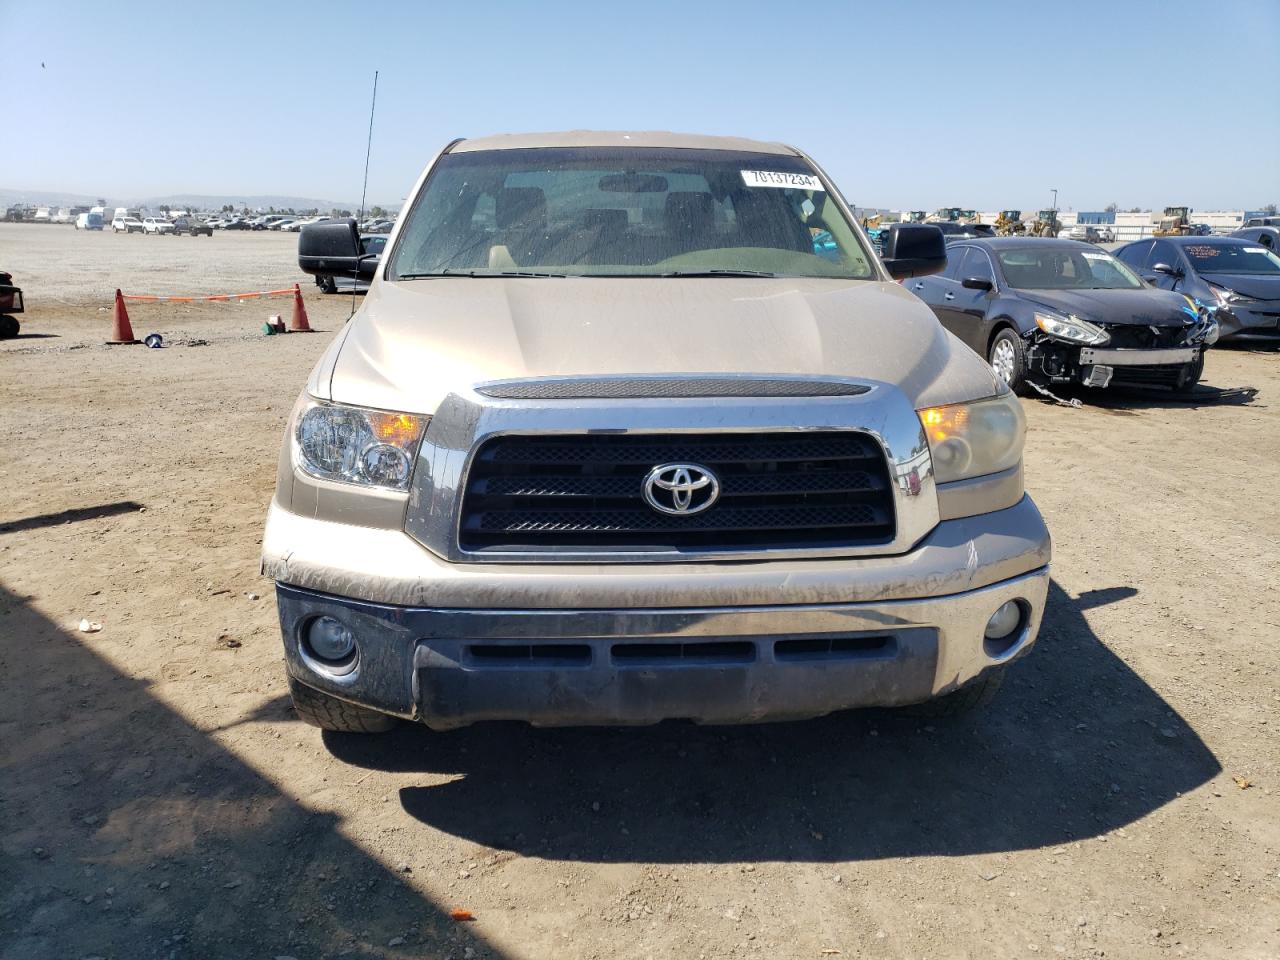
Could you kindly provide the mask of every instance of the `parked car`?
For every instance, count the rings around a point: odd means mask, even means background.
[[[145,232],[144,221],[131,217],[121,217],[117,216],[112,222],[112,230],[116,233],[122,232],[131,233],[136,232],[141,233]]]
[[[246,231],[251,229],[248,221],[236,218],[223,222],[222,229],[230,231]]]
[[[1016,391],[1028,381],[1045,386],[1058,383],[1081,383],[1095,388],[1116,385],[1167,387],[1183,391],[1193,389],[1203,370],[1203,350],[1217,340],[1218,330],[1210,311],[1193,306],[1185,297],[1150,288],[1138,275],[1104,251],[1080,241],[1044,238],[1001,238],[992,240],[959,242],[948,246],[948,265],[940,275],[908,281],[907,287],[931,307],[942,325],[989,362],[998,377]]]
[[[259,217],[250,221],[251,229],[256,230],[266,230],[271,228],[275,224],[291,218],[284,215],[271,214]]]
[[[1091,225],[1077,224],[1071,227],[1064,239],[1097,244],[1102,242],[1102,236],[1099,230]]]
[[[1280,252],[1280,227],[1268,226],[1243,228],[1231,234],[1232,237],[1241,238],[1258,244],[1267,248],[1273,252]]]
[[[1280,227],[1280,216],[1269,215],[1265,216],[1251,217],[1246,220],[1243,225],[1245,228],[1261,226],[1273,226]]]
[[[935,221],[928,224],[941,230],[948,243],[955,240],[994,236],[994,228],[988,224],[962,223],[951,221]]]
[[[0,339],[16,338],[20,331],[20,323],[14,314],[24,313],[24,303],[22,290],[13,284],[11,274],[0,270]]]
[[[143,232],[151,235],[174,234],[174,224],[168,220],[162,217],[147,217],[142,221],[143,225]]]
[[[1141,240],[1117,250],[1116,255],[1155,285],[1196,300],[1214,310],[1223,339],[1280,345],[1280,256],[1262,244],[1242,238],[1185,236]]]
[[[103,218],[101,212],[93,211],[78,214],[75,223],[76,230],[85,230],[100,231],[104,229]]]
[[[1209,224],[1203,223],[1190,224],[1190,235],[1197,236],[1211,236],[1213,232],[1212,228]]]
[[[286,218],[268,225],[267,229],[274,231],[286,231],[289,226],[296,222],[296,218]]]
[[[290,232],[299,232],[305,226],[316,223],[328,222],[332,217],[327,216],[320,216],[311,218],[299,219],[281,229]]]
[[[1103,226],[1098,231],[1099,237],[1098,242],[1105,243],[1111,243],[1115,242],[1115,234],[1113,230],[1110,226]]]
[[[195,236],[199,235],[212,236],[213,230],[212,226],[192,216],[177,217],[173,222],[173,232],[177,235],[185,235]]]
[[[545,724],[653,723],[670,717],[717,723],[805,717],[853,707],[928,702],[939,712],[986,703],[1004,666],[1035,640],[1048,586],[1049,535],[1022,486],[1023,409],[982,360],[942,333],[930,311],[891,281],[939,270],[947,258],[941,233],[930,225],[898,224],[877,259],[823,172],[794,148],[725,137],[577,132],[454,142],[426,170],[398,228],[399,244],[378,261],[363,257],[354,220],[307,225],[298,239],[303,271],[369,280],[365,302],[312,374],[291,417],[263,543],[265,571],[275,579],[290,690],[300,717],[330,730],[377,731],[404,717],[441,729],[503,717]],[[830,231],[839,256],[814,253],[812,231]]]
[[[325,294],[331,294],[343,291],[367,292],[369,285],[367,280],[359,278],[339,277],[322,274],[316,274],[315,283]],[[360,248],[363,256],[380,256],[384,250],[388,237],[380,235],[360,237]]]

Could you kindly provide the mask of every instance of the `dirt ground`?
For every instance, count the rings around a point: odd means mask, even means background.
[[[671,724],[636,730],[542,730],[494,724],[442,735],[409,726],[381,738],[327,736],[296,721],[289,707],[271,585],[258,575],[259,544],[285,418],[311,365],[350,312],[350,298],[321,296],[295,270],[294,238],[263,234],[184,238],[76,234],[72,229],[0,224],[0,263],[27,291],[24,337],[0,346],[0,958],[169,958],[824,958],[1273,958],[1280,955],[1280,608],[1274,583],[1280,563],[1280,354],[1214,349],[1205,376],[1212,388],[1256,387],[1257,395],[1208,391],[1200,402],[1092,393],[1079,410],[1028,399],[1027,481],[1055,536],[1054,582],[1041,639],[985,714],[932,725],[871,711],[791,724],[720,729]],[[162,332],[167,348],[105,347],[110,293],[231,293],[282,286],[301,279],[315,334],[265,338],[258,327],[288,301],[131,307],[135,333]],[[100,633],[79,632],[81,618],[102,623]]]

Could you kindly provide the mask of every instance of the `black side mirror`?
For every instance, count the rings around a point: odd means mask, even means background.
[[[1168,275],[1174,277],[1179,277],[1183,276],[1183,272],[1165,263],[1155,263],[1152,268],[1155,273]]]
[[[946,244],[942,231],[935,226],[920,224],[899,224],[891,224],[886,234],[882,234],[883,252],[882,256],[885,267],[894,279],[928,276],[943,271],[947,264]]]
[[[992,291],[994,286],[991,280],[979,277],[966,277],[961,282],[962,287],[975,290]]]
[[[379,258],[363,254],[357,223],[353,218],[306,225],[299,232],[298,256],[300,269],[307,274],[359,279],[372,277],[376,271]]]

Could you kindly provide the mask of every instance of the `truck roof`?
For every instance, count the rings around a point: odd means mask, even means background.
[[[715,149],[795,156],[799,153],[793,148],[777,142],[766,142],[734,137],[712,136],[656,131],[599,131],[578,130],[553,133],[503,134],[463,140],[453,146],[449,152],[468,152],[501,149],[576,147],[645,147],[699,149]]]

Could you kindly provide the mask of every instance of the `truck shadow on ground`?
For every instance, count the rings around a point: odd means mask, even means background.
[[[849,861],[892,857],[989,853],[1054,845],[1098,835],[1130,823],[1217,775],[1221,767],[1200,739],[1144,681],[1095,636],[1081,612],[1134,595],[1130,587],[1093,591],[1077,601],[1053,584],[1040,645],[1024,660],[1014,664],[1003,692],[984,713],[948,722],[913,719],[890,711],[856,712],[798,723],[722,728],[675,724],[636,729],[538,730],[519,725],[483,725],[442,735],[408,725],[385,737],[325,736],[336,756],[361,767],[464,775],[439,785],[406,787],[399,796],[406,811],[425,825],[488,845],[551,859],[658,862]]]
[[[223,958],[271,956],[381,958],[390,939],[404,937],[404,949],[416,956],[461,957],[469,946],[483,959],[503,956],[477,935],[341,835],[335,817],[310,811],[149,693],[146,684],[123,675],[89,647],[103,638],[84,639],[46,619],[23,598],[0,586],[0,777],[6,836],[0,850],[0,958],[107,957]],[[279,749],[300,749],[286,739]]]

